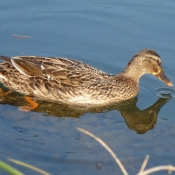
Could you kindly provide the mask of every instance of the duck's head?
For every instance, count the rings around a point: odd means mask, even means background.
[[[137,53],[129,62],[127,66],[124,71],[124,73],[138,80],[139,80],[140,77],[145,74],[152,74],[169,86],[173,86],[172,82],[168,79],[164,72],[162,68],[161,59],[159,55],[154,51],[150,49],[146,49]]]

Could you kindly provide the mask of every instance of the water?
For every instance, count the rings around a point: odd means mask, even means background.
[[[173,88],[171,88],[167,87],[169,88],[165,87],[160,87],[153,89],[153,95],[154,93],[157,97],[164,98],[174,98],[175,96],[175,89]]]
[[[122,174],[120,170],[108,152],[98,143],[93,139],[86,135],[76,130],[77,127],[83,128],[91,132],[99,137],[108,144],[117,155],[129,173],[134,174],[138,173],[141,165],[146,155],[150,155],[150,159],[146,168],[161,165],[167,165],[172,164],[175,160],[175,153],[174,149],[175,143],[174,125],[175,121],[174,115],[175,111],[173,98],[165,98],[159,99],[154,95],[153,89],[160,87],[167,88],[162,82],[150,75],[145,75],[140,82],[140,91],[137,98],[122,105],[110,106],[105,109],[87,111],[86,109],[76,109],[59,104],[55,104],[39,101],[39,108],[32,112],[27,112],[19,111],[18,107],[25,103],[23,97],[16,94],[1,98],[0,113],[0,159],[8,163],[22,171],[26,174],[38,174],[26,168],[13,164],[8,161],[9,157],[28,163],[43,169],[52,174]],[[175,4],[173,0],[167,1],[140,1],[136,0],[132,1],[79,1],[23,1],[19,0],[15,1],[8,1],[0,0],[0,55],[12,56],[23,55],[57,56],[66,57],[73,59],[80,60],[109,73],[118,73],[125,67],[130,58],[139,51],[145,48],[151,48],[158,52],[162,59],[163,69],[170,80],[175,84],[174,73],[174,59],[175,31],[174,10]],[[17,38],[12,35],[27,36],[30,38]],[[165,174],[160,172],[156,174]],[[5,173],[0,170],[1,174]]]

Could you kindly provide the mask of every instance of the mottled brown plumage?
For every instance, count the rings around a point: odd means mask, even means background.
[[[9,58],[10,57],[1,56],[0,59],[4,60],[0,65],[0,81],[7,87],[11,89],[22,93],[30,96],[34,96],[45,100],[54,101],[60,101],[66,103],[96,105],[103,105],[109,103],[126,100],[134,97],[138,94],[139,86],[138,82],[141,76],[146,73],[152,74],[166,83],[167,85],[172,86],[172,84],[168,78],[165,75],[162,69],[160,56],[154,51],[150,49],[145,49],[136,54],[129,62],[124,71],[117,75],[111,75],[94,68],[89,65],[79,61],[72,60],[65,58],[38,57],[36,56],[20,56]]]

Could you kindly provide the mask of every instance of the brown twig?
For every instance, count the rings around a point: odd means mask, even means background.
[[[105,146],[105,148],[111,155],[119,166],[124,175],[128,175],[127,171],[126,170],[120,161],[117,157],[115,153],[111,150],[107,144],[105,143],[99,138],[93,134],[86,130],[81,128],[77,127],[77,131],[78,130],[90,136],[100,143],[104,148]]]

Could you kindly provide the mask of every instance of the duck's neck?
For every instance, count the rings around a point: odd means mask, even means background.
[[[122,73],[124,75],[127,77],[131,78],[136,81],[138,82],[141,77],[141,76],[145,74],[145,69],[143,68],[139,65],[135,64],[136,65],[127,65],[127,66]]]

